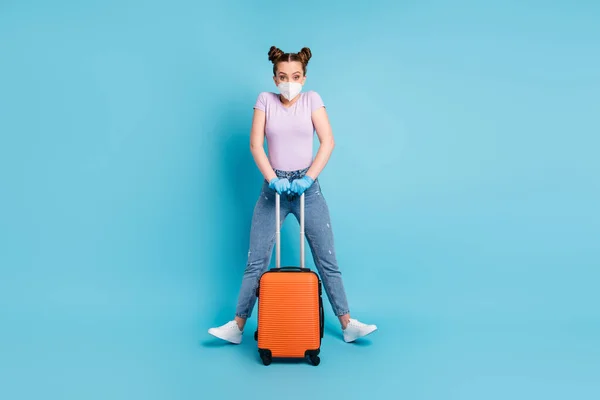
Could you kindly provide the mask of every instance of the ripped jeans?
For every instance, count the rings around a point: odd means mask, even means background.
[[[324,289],[335,315],[339,316],[349,313],[346,295],[336,257],[334,246],[334,240],[328,207],[320,189],[319,179],[314,182],[304,193],[305,199],[305,235]],[[263,184],[261,194],[255,206],[251,226],[249,251],[247,263],[240,290],[236,311],[236,316],[246,319],[250,317],[256,301],[256,290],[260,277],[269,267],[276,238],[275,217],[275,191],[270,189],[266,179]],[[287,215],[291,212],[299,222],[300,215],[300,199],[298,195],[292,196],[281,194],[280,199],[280,225],[282,225]],[[291,180],[300,178],[306,173],[307,169],[298,171],[275,171],[278,177]]]

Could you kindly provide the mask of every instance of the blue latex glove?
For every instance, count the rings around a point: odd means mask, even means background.
[[[278,192],[280,195],[285,192],[289,194],[290,192],[290,185],[291,187],[289,180],[286,178],[281,179],[277,177],[274,177],[269,183],[269,188],[270,188]]]
[[[310,177],[306,175],[305,174],[303,178],[294,180],[291,185],[291,192],[296,194],[298,195],[302,195],[306,189],[307,190],[314,182],[314,180]]]

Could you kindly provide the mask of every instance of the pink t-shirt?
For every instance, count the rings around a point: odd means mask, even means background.
[[[266,117],[265,135],[267,140],[268,156],[272,168],[283,171],[294,171],[308,168],[313,160],[313,138],[315,130],[311,117],[313,111],[325,106],[319,94],[314,91],[301,92],[297,101],[289,108],[285,107],[281,102],[278,94],[271,92],[260,92],[254,108],[265,111]]]

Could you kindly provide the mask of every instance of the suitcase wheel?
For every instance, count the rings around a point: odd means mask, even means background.
[[[272,360],[272,356],[270,351],[268,350],[259,350],[260,357],[264,365],[267,366],[271,364]]]
[[[314,366],[318,366],[320,363],[320,357],[316,355],[313,355],[309,356],[310,361]]]
[[[320,364],[320,356],[319,358],[320,349],[316,349],[318,350],[310,350],[306,351],[306,356],[312,364],[312,365],[317,366]]]
[[[266,355],[261,357],[263,364],[266,366],[270,365],[272,361],[272,358],[270,356],[266,356]]]

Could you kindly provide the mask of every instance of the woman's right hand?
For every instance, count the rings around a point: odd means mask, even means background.
[[[286,178],[281,179],[277,177],[274,177],[269,183],[269,188],[273,189],[279,193],[280,195],[285,192],[289,194],[290,192],[291,185],[288,179]]]

